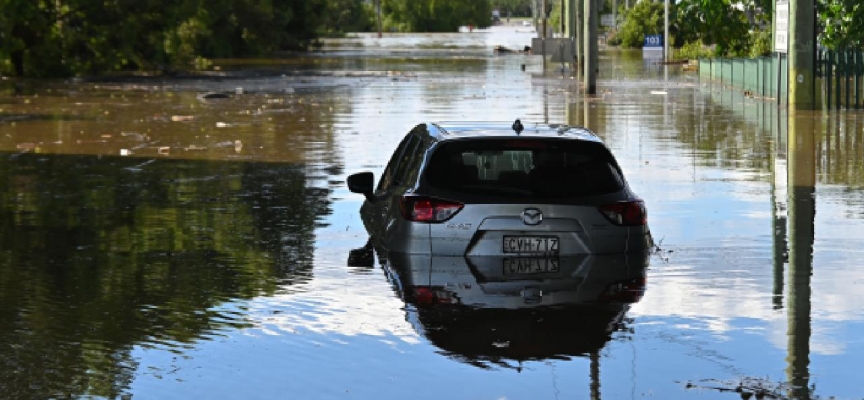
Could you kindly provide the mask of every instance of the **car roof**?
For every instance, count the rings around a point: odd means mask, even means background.
[[[602,139],[585,127],[559,124],[551,124],[520,122],[524,128],[520,133],[514,130],[514,122],[438,122],[426,124],[430,136],[439,141],[444,141],[469,138],[528,138],[532,139],[547,138],[572,139],[602,143]]]

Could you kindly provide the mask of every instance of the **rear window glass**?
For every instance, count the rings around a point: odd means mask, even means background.
[[[587,196],[616,192],[623,188],[623,180],[608,150],[600,143],[557,140],[492,140],[486,139],[445,143],[438,147],[432,155],[424,176],[428,185],[447,190],[479,194],[553,198]]]

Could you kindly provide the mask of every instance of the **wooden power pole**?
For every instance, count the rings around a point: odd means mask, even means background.
[[[788,63],[789,103],[790,109],[807,110],[812,110],[816,108],[815,93],[815,53],[816,49],[815,36],[815,0],[789,0],[789,34]]]
[[[585,23],[584,28],[584,60],[585,94],[595,95],[597,91],[596,83],[597,79],[599,53],[598,42],[598,5],[596,0],[584,0],[584,19]]]

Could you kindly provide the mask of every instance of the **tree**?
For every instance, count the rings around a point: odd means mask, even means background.
[[[481,28],[491,25],[491,5],[489,0],[473,0],[469,1],[457,0],[382,0],[382,12],[385,16],[385,25],[403,32],[450,32],[457,31],[459,27],[471,24]]]
[[[820,0],[819,5],[819,20],[822,30],[821,34],[822,44],[832,49],[847,49],[852,48],[861,49],[864,44],[864,8],[859,0]]]
[[[31,67],[32,63],[40,64],[41,58],[56,56],[56,49],[51,46],[57,34],[56,15],[53,1],[37,0],[0,0],[0,56],[6,66],[14,75],[21,76],[35,72]]]
[[[621,45],[625,47],[642,47],[645,35],[664,33],[664,4],[647,1],[640,1],[632,8],[626,12],[626,16],[624,22],[621,27],[618,37],[621,41]]]
[[[368,29],[371,15],[363,0],[39,0],[0,0],[0,73],[11,73],[18,76],[58,76],[100,74],[108,71],[189,69],[207,58],[245,57],[266,55],[278,50],[304,49],[321,35],[334,36],[347,31]],[[468,12],[456,9],[453,13]]]
[[[532,16],[532,3],[536,0],[492,0],[492,7],[498,9],[501,13],[502,17],[512,16],[517,17],[528,17]]]
[[[731,0],[681,0],[676,6],[675,30],[676,32],[675,45],[679,46],[683,44],[700,40],[707,45],[716,45],[715,53],[720,56],[734,55],[739,56],[748,55],[750,47],[750,31],[751,25],[740,2]]]

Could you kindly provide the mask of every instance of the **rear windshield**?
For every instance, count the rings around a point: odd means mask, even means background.
[[[425,178],[427,183],[436,188],[467,193],[510,196],[554,198],[588,196],[617,192],[623,188],[623,179],[609,151],[600,143],[563,140],[504,139],[500,140],[485,139],[444,143],[435,150],[426,169]]]

